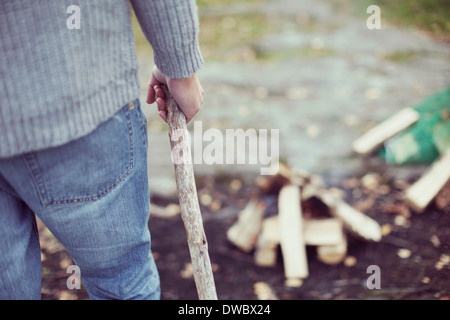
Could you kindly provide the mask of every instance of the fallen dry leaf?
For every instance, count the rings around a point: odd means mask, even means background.
[[[344,261],[344,265],[347,267],[352,267],[356,265],[357,261],[357,259],[353,256],[347,256]]]
[[[189,279],[193,277],[193,274],[192,263],[186,263],[183,270],[181,271],[180,272],[180,276],[184,279]]]
[[[257,296],[258,300],[278,300],[278,298],[275,293],[274,291],[267,283],[263,282],[256,282],[253,287],[254,287],[254,294]]]
[[[400,258],[405,259],[409,258],[411,255],[411,250],[404,248],[397,250],[397,254]]]

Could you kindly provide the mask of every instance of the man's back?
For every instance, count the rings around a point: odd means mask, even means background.
[[[147,123],[139,101],[140,90],[130,13],[132,7],[154,51],[155,66],[151,72],[146,103],[156,103],[160,114],[164,120],[165,98],[160,86],[165,83],[189,120],[197,113],[203,100],[203,89],[195,73],[203,62],[197,42],[198,25],[195,0],[78,0],[76,6],[69,0],[0,0],[0,230],[3,240],[0,250],[0,299],[39,299],[41,295],[41,260],[39,239],[36,227],[36,215],[44,223],[72,257],[91,299],[160,299],[159,275],[151,252],[149,227],[150,201],[147,171]]]
[[[89,0],[79,1],[79,29],[70,27],[72,16],[71,1],[44,0],[40,1],[7,1],[0,1],[0,74],[1,78],[0,93],[0,158],[60,145],[85,135],[94,130],[98,125],[111,117],[124,104],[140,96],[133,34],[131,23],[130,3],[124,0]],[[185,52],[198,50],[196,39],[196,22],[189,13],[192,2],[172,5],[167,1],[132,0],[131,3],[135,8],[143,30],[151,42],[162,71],[169,76],[186,76],[196,71],[202,62],[199,51],[187,56]],[[172,19],[176,24],[169,24],[166,19]],[[194,67],[189,70],[184,60]],[[170,74],[172,68],[178,75]],[[194,50],[185,50],[191,46]]]

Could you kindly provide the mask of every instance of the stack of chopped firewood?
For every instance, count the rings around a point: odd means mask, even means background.
[[[286,279],[291,284],[299,283],[309,275],[306,246],[317,246],[317,256],[319,260],[327,264],[337,264],[343,261],[347,254],[347,232],[350,232],[368,241],[380,241],[382,236],[380,226],[376,221],[352,207],[342,199],[343,192],[335,188],[326,188],[320,177],[293,169],[283,165],[277,175],[261,178],[257,183],[260,192],[256,198],[250,200],[245,208],[239,213],[237,221],[231,226],[227,233],[228,240],[245,252],[254,252],[254,260],[257,265],[269,267],[277,264],[278,245],[281,249]],[[275,201],[268,200],[275,197]]]
[[[450,146],[447,146],[446,151],[442,151],[441,155],[423,175],[420,179],[415,182],[405,193],[405,199],[408,204],[415,212],[419,213],[423,212],[450,179]],[[404,108],[387,119],[372,128],[359,138],[353,142],[353,150],[359,155],[364,156],[370,155],[391,138],[405,130],[416,123],[420,117],[419,113],[415,110],[411,108]],[[450,119],[448,108],[443,110],[442,119]],[[447,145],[450,140],[444,140]]]

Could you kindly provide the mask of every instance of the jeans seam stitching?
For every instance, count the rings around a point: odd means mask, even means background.
[[[141,124],[140,128],[143,135],[146,136],[147,134],[147,126],[148,124],[146,119],[146,117],[144,121],[145,114],[144,116],[140,103],[134,104],[137,105],[137,115],[139,119],[140,124]],[[145,139],[143,139],[144,141],[143,145],[147,145],[145,141]]]
[[[142,113],[141,115],[142,110],[140,104],[135,103],[135,104],[137,111],[137,115],[141,124],[141,125],[145,127],[147,125],[146,120],[145,121],[142,117]]]
[[[35,170],[34,171],[32,167],[31,169],[30,160],[39,170],[39,167],[36,160],[34,159],[33,154],[26,154],[22,156],[22,158],[31,176],[36,189],[36,191],[41,202],[44,206],[48,205],[50,203],[48,200],[47,195],[47,191],[45,186],[45,182],[43,180],[40,176],[40,172]],[[43,181],[42,182],[42,186],[41,187],[38,181],[38,178]]]

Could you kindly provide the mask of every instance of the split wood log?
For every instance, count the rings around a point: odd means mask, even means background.
[[[450,150],[449,150],[432,164],[431,168],[416,182],[406,190],[406,201],[413,210],[419,213],[423,212],[424,210],[439,192],[450,178]]]
[[[378,222],[369,217],[358,210],[352,207],[340,198],[330,192],[325,190],[320,190],[316,195],[322,202],[328,206],[332,215],[341,219],[348,230],[361,237],[367,240],[376,242],[380,241],[382,236],[381,227]]]
[[[345,259],[347,252],[347,241],[345,235],[339,244],[335,245],[326,245],[317,247],[317,255],[318,259],[324,263],[333,265],[337,264],[341,262]]]
[[[236,222],[228,229],[227,236],[228,240],[235,245],[245,252],[249,252],[254,249],[259,233],[260,233],[263,216],[263,206],[256,200],[250,200],[246,206],[240,213]]]
[[[319,260],[327,264],[336,264],[342,262],[346,255],[347,251],[347,242],[341,219],[334,218],[330,219],[312,220],[313,221],[304,220],[304,245],[310,245],[317,246],[317,256]],[[255,264],[262,266],[273,266],[276,262],[276,254],[277,242],[276,236],[279,236],[282,242],[283,236],[272,230],[272,234],[271,241],[266,243],[258,248],[255,255]],[[298,267],[302,262],[307,264],[306,257],[302,258],[300,264],[297,260],[297,267],[291,267],[295,266],[292,257],[299,256],[292,252],[286,252],[282,246],[283,260],[285,264],[285,271],[287,279],[302,278],[306,278],[308,274],[307,267]],[[271,217],[270,224],[273,228],[277,228],[276,217]],[[303,270],[307,270],[303,274],[293,273],[293,271]],[[297,234],[302,234],[300,229]],[[296,234],[293,230],[290,232]]]
[[[329,219],[305,220],[305,239],[307,244],[317,246],[317,256],[320,261],[327,264],[337,264],[344,260],[347,253],[347,241],[343,226],[342,220],[338,218],[329,218]]]
[[[341,252],[342,245],[345,241],[345,235],[342,220],[338,218],[327,218],[325,219],[303,219],[303,226],[304,230],[299,230],[299,234],[303,234],[305,245],[330,247],[332,249],[321,249],[319,259],[326,263],[337,260],[332,257],[328,258],[331,254],[335,255],[334,251]],[[257,242],[254,258],[255,264],[259,266],[271,267],[276,265],[278,246],[281,240],[280,228],[278,214],[264,219],[262,225],[262,229]]]
[[[281,235],[280,242],[284,265],[285,275],[287,279],[300,279],[305,278],[309,275],[307,258],[303,232],[303,221],[300,202],[300,188],[295,185],[287,185],[282,188],[279,194],[278,202],[280,231]]]
[[[189,134],[187,130],[185,116],[170,93],[166,85],[161,85],[165,95],[165,100],[167,115],[167,122],[169,126],[169,135],[172,153],[172,157],[174,161],[175,174],[182,219],[185,227],[192,264],[194,278],[198,294],[200,300],[217,300],[217,295],[208,250],[208,246],[203,224],[198,198],[191,157]]]
[[[321,201],[328,207],[331,214],[335,217],[341,219],[344,223],[345,228],[366,240],[375,241],[380,241],[382,236],[381,227],[377,222],[363,213],[347,204],[338,194],[342,193],[339,189],[335,188],[331,189],[326,189],[321,177],[317,175],[303,175],[304,179],[304,184],[302,185],[301,200],[305,201],[313,197],[317,198]]]
[[[329,218],[325,219],[304,219],[304,238],[306,245],[317,246],[333,246],[341,244],[342,240],[345,236],[342,219],[337,218]]]
[[[270,267],[275,266],[277,258],[277,248],[280,243],[280,237],[279,220],[277,215],[266,218],[263,221],[261,231],[257,241],[254,257],[255,264],[259,266]]]
[[[356,153],[363,155],[367,155],[376,149],[388,139],[406,129],[419,120],[419,113],[411,108],[404,108],[368,131],[353,143],[353,148]]]

